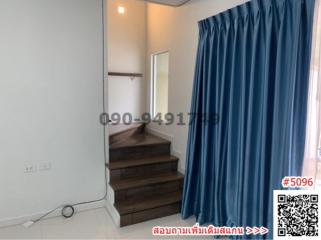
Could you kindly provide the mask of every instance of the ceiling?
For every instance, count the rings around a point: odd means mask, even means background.
[[[151,2],[165,5],[174,6],[180,6],[189,1],[191,0],[144,0],[147,2]]]

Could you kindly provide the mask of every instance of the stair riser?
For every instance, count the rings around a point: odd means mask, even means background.
[[[155,156],[162,155],[170,154],[170,143],[166,144],[161,144],[145,146],[136,147],[132,147],[117,149],[111,149],[110,152],[110,161],[114,161],[132,159],[137,159],[147,157],[151,157]]]
[[[115,202],[123,201],[127,200],[140,199],[148,198],[149,196],[153,196],[156,194],[164,194],[178,191],[182,192],[183,186],[183,180],[178,180],[180,181],[176,181],[159,184],[151,185],[143,187],[129,189],[125,190],[115,191]]]
[[[147,176],[151,176],[164,173],[176,172],[177,170],[178,162],[176,161],[174,162],[162,163],[143,166],[132,167],[121,169],[114,170],[110,170],[110,179],[113,180],[119,180],[126,179],[134,177],[143,176],[141,175]]]
[[[125,215],[121,216],[120,222],[120,226],[122,227],[142,222],[157,218],[168,216],[175,214],[180,213],[181,209],[181,203],[176,203],[170,205],[164,206],[157,208],[147,210],[135,213]]]

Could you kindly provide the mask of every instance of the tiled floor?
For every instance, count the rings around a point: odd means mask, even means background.
[[[181,219],[180,215],[175,215],[146,222],[122,228],[117,228],[112,221],[109,215],[105,209],[101,207],[101,209],[83,212],[76,214],[72,219],[65,219],[61,217],[44,220],[36,224],[30,228],[26,228],[22,226],[17,226],[5,228],[0,228],[0,239],[159,239],[159,237],[153,237],[151,233],[152,226],[192,226],[196,223],[194,217],[185,221]]]

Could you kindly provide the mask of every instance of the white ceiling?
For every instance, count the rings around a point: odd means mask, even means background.
[[[167,5],[174,6],[178,6],[182,5],[190,0],[145,0],[146,2],[150,2],[162,4]]]

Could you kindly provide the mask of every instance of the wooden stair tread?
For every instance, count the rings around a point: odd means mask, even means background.
[[[113,126],[109,128],[109,137],[113,137],[124,133],[131,130],[140,128],[141,127],[145,124],[143,123],[133,123],[130,125],[121,124],[115,125],[111,125]]]
[[[137,177],[128,179],[118,180],[117,180],[110,182],[111,187],[116,191],[129,189],[139,187],[169,182],[182,180],[185,178],[184,177],[181,173],[177,172],[172,172],[174,173],[170,173],[153,176],[146,177],[146,176]]]
[[[163,144],[170,144],[170,141],[166,140],[156,136],[149,134],[144,133],[142,134],[137,134],[129,137],[129,138],[119,142],[110,145],[110,150],[125,148],[137,147],[144,146],[156,145]]]
[[[123,215],[137,212],[155,208],[181,202],[182,198],[182,196],[181,192],[174,192],[163,195],[156,195],[152,197],[147,198],[143,200],[139,200],[120,202],[115,204],[115,206],[118,211],[120,215]]]
[[[137,159],[121,160],[109,163],[107,166],[110,170],[122,169],[132,167],[142,166],[147,165],[158,164],[163,163],[174,162],[178,161],[178,158],[174,156],[168,155],[161,155],[163,156],[148,157]]]

